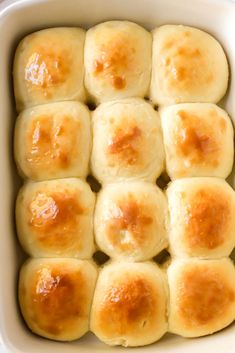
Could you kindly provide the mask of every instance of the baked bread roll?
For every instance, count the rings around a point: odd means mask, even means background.
[[[160,122],[158,114],[151,106],[142,99],[134,98],[110,102],[101,104],[93,113],[93,146],[91,158],[91,166],[93,174],[101,183],[105,183],[130,179],[128,180],[140,179],[154,182],[161,173],[163,169],[164,161],[164,152]]]
[[[150,96],[154,103],[164,105],[187,102],[211,102],[216,103],[223,97],[226,92],[228,83],[228,63],[224,52],[221,46],[217,40],[207,33],[195,28],[179,25],[166,25],[156,28],[153,32],[153,47],[152,70],[152,76],[150,90]]]
[[[85,31],[79,28],[50,28],[33,33],[27,36],[22,40],[17,48],[14,61],[13,75],[14,77],[14,87],[17,110],[19,111],[32,106],[56,101],[73,100],[79,100],[83,101],[85,98],[85,92],[83,80],[84,78],[84,67],[83,58],[85,35]]]
[[[144,182],[140,181],[130,183],[126,182],[107,185],[100,193],[97,200],[94,221],[94,226],[96,242],[100,249],[111,257],[117,259],[123,260],[127,259],[131,261],[143,261],[151,258],[156,255],[168,245],[167,236],[168,210],[165,196],[157,186]]]
[[[151,65],[151,53],[152,39],[151,34],[137,24],[126,21],[109,21],[98,25],[88,30],[85,43],[85,81],[86,87],[92,98],[97,102],[102,102],[116,99],[132,97],[143,97],[148,94],[150,81]]]
[[[95,198],[88,184],[78,179],[69,178],[50,181],[38,182],[39,183],[30,182],[26,183],[19,192],[16,203],[16,222],[19,241],[26,252],[33,257],[75,257],[83,259],[91,257],[94,251],[93,230],[93,213]]]
[[[91,139],[90,116],[89,111],[83,104],[76,102],[60,102],[58,103],[53,103],[37,106],[23,111],[18,117],[15,128],[15,139],[14,144],[15,158],[20,174],[25,177],[35,180],[43,180],[67,177],[86,177],[88,173],[88,165],[91,147]]]
[[[230,259],[224,258],[225,259],[213,260],[181,259],[173,261],[168,269],[168,276],[170,295],[169,322],[169,328],[170,332],[186,337],[197,337],[211,334],[222,329],[232,323],[235,318],[235,269],[234,265]]]
[[[149,344],[156,341],[162,337],[167,330],[166,308],[167,304],[167,288],[165,278],[163,273],[155,263],[133,263],[117,262],[105,266],[101,271],[98,279],[93,301],[91,312],[90,327],[93,333],[102,341],[109,345],[136,346],[141,346]]]
[[[227,113],[216,105],[208,103],[191,103],[187,104],[180,104],[160,109],[166,157],[166,166],[168,174],[171,179],[175,179],[184,177],[205,176],[211,176],[225,178],[230,174],[233,164],[234,151],[233,136],[234,136],[232,123]]]
[[[169,237],[171,254],[178,257],[197,256],[203,258],[216,258],[229,256],[235,245],[235,193],[228,183],[221,179],[213,178],[191,178],[178,180],[171,183],[167,190],[170,219],[170,224]]]
[[[19,280],[19,301],[22,314],[27,325],[34,333],[47,338],[60,341],[69,341],[77,339],[84,335],[88,331],[90,310],[97,276],[97,270],[94,264],[87,261],[83,261],[75,259],[55,259],[30,259],[21,268]]]

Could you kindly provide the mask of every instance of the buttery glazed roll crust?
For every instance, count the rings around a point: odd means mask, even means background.
[[[28,326],[34,333],[47,338],[60,341],[69,341],[77,339],[84,335],[88,331],[90,310],[97,276],[97,270],[94,264],[87,261],[83,261],[74,259],[64,259],[30,259],[21,268],[19,280],[19,290],[18,294],[21,311],[25,321]]]
[[[168,276],[170,295],[169,322],[169,328],[170,332],[186,337],[198,337],[211,334],[224,328],[234,321],[235,317],[235,267],[231,260],[227,258],[216,260],[174,260],[168,269]]]
[[[179,25],[165,25],[158,28],[153,31],[153,46],[152,69],[152,76],[150,88],[150,96],[155,104],[164,105],[187,102],[211,102],[216,103],[222,98],[226,91],[228,83],[228,63],[224,52],[219,42],[207,33],[195,28]]]
[[[164,166],[164,152],[160,122],[158,114],[152,107],[152,106],[141,99],[135,98],[130,99],[120,100],[101,104],[93,113],[93,147],[91,157],[91,167],[93,175],[102,183],[120,181],[128,179],[130,180],[141,179],[147,181],[155,181],[162,171]]]
[[[216,258],[229,256],[235,245],[235,191],[223,180],[215,178],[189,178],[175,181],[171,183],[167,190],[170,220],[169,235],[170,249],[171,255],[180,257],[195,256],[203,258]]]
[[[168,213],[167,204],[165,196],[157,186],[139,181],[141,182],[126,182],[107,185],[100,193],[97,200],[94,218],[94,226],[96,242],[100,249],[113,258],[123,260],[127,259],[130,261],[142,261],[147,260],[156,255],[168,245],[167,237]]]
[[[165,333],[167,329],[166,309],[167,295],[167,288],[164,275],[157,265],[152,263],[120,263],[116,262],[105,266],[101,271],[98,279],[91,311],[91,316],[90,327],[93,333],[101,340],[110,345],[137,346],[149,344],[161,338]]]
[[[67,177],[86,177],[88,173],[88,165],[91,148],[91,138],[90,115],[89,110],[83,104],[76,102],[58,102],[37,106],[23,111],[19,116],[16,122],[14,143],[15,157],[19,172],[22,176],[36,181],[43,180]]]
[[[116,99],[132,97],[144,97],[148,92],[150,82],[151,64],[151,53],[152,39],[151,34],[137,24],[126,21],[110,21],[98,25],[88,30],[85,43],[85,81],[86,87],[92,98],[97,102],[102,102]]]
[[[16,203],[16,222],[18,238],[22,246],[27,253],[34,257],[75,257],[83,259],[91,257],[94,250],[93,227],[93,213],[95,201],[95,197],[88,184],[78,179],[69,178],[35,183],[31,182],[26,183],[19,192]]]
[[[234,135],[232,123],[228,115],[224,110],[213,104],[207,103],[180,104],[160,109],[161,118],[166,157],[166,169],[171,179],[187,177],[202,176],[211,176],[225,178],[230,174],[233,165],[234,149],[233,137]]]
[[[25,37],[20,43],[16,51],[13,70],[14,80],[14,87],[17,110],[19,111],[32,106],[56,101],[73,100],[79,100],[84,101],[85,97],[85,92],[83,80],[84,76],[84,67],[83,58],[85,35],[85,30],[78,28],[50,28],[33,33]]]

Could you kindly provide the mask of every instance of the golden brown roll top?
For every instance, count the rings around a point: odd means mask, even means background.
[[[190,178],[178,180],[171,183],[167,190],[170,220],[169,233],[169,237],[171,254],[179,257],[186,256],[196,256],[206,258],[218,258],[230,255],[235,245],[235,192],[223,179],[209,178]]]
[[[76,102],[61,102],[42,105],[24,110],[18,117],[15,128],[14,150],[15,158],[18,168],[22,176],[34,180],[43,180],[67,177],[86,177],[88,173],[88,165],[91,148],[90,114],[88,109],[83,104]]]
[[[86,37],[85,48],[85,82],[87,90],[96,102],[102,102],[115,99],[134,97],[144,97],[148,92],[150,80],[151,66],[151,49],[152,41],[151,34],[137,24],[126,21],[108,21],[100,24],[88,30]]]
[[[209,102],[216,103],[222,98],[226,91],[228,83],[228,63],[224,52],[221,46],[217,40],[207,33],[195,28],[181,25],[166,25],[156,28],[153,32],[153,46],[152,69],[152,76],[150,90],[150,96],[154,103],[161,105],[189,102]]]
[[[95,202],[95,198],[88,184],[78,179],[62,179],[35,183],[31,182],[25,184],[18,194],[16,205],[16,221],[18,237],[22,246],[29,255],[36,257],[69,257],[90,258],[94,250],[93,229],[93,211]]]
[[[93,147],[91,157],[91,168],[93,173],[99,181],[103,183],[119,181],[129,179],[140,179],[148,181],[154,181],[162,173],[164,161],[164,153],[159,115],[152,107],[142,99],[134,98],[105,103],[101,104],[93,113]]]
[[[85,93],[83,81],[84,71],[83,56],[85,36],[85,31],[79,28],[68,28],[52,28],[39,31],[26,36],[20,43],[16,51],[13,70],[14,78],[14,85],[15,97],[18,111],[35,105],[57,101],[72,100],[79,100],[83,101],[85,98]]]
[[[97,276],[97,269],[91,262],[72,259],[64,259],[32,259],[27,261],[21,268],[19,282],[19,301],[22,314],[27,325],[35,333],[44,337],[60,341],[69,341],[77,339],[84,335],[88,331],[90,310]]]
[[[167,330],[166,310],[167,292],[165,278],[163,274],[156,264],[150,263],[112,263],[104,267],[101,271],[98,279],[91,311],[91,321],[90,325],[91,329],[99,339],[110,345],[137,346],[146,345],[158,340]]]
[[[100,193],[97,200],[94,221],[94,226],[96,242],[100,249],[110,256],[116,259],[127,259],[130,261],[141,261],[149,259],[157,254],[166,247],[168,243],[167,236],[168,214],[166,198],[160,189],[154,185],[139,181],[141,182],[126,182],[106,185]]]
[[[171,179],[175,179],[184,177],[205,176],[213,176],[225,178],[229,175],[232,169],[234,152],[233,139],[234,133],[231,121],[227,113],[216,105],[208,103],[191,103],[174,105],[160,110],[166,156],[166,165],[167,171]]]
[[[169,322],[169,331],[185,337],[197,337],[211,334],[224,328],[234,321],[235,317],[235,269],[234,265],[230,259],[225,258],[217,260],[195,260],[191,259],[185,260],[174,260],[168,269],[168,276],[170,295]]]

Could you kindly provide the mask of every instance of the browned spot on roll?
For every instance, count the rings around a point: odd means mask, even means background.
[[[103,63],[98,60],[95,60],[94,65],[94,73],[97,74],[103,72],[104,68],[104,67]]]
[[[26,138],[27,149],[26,158],[30,168],[34,174],[37,174],[40,170],[45,169],[49,171],[56,168],[61,169],[66,169],[73,165],[73,158],[77,157],[78,153],[80,153],[78,145],[78,137],[80,129],[80,122],[68,116],[62,116],[55,119],[54,116],[40,116],[33,119],[29,125]]]
[[[232,217],[230,201],[227,195],[222,193],[214,188],[207,187],[207,189],[198,190],[192,197],[190,202],[186,203],[185,207],[186,207],[185,232],[186,241],[192,249],[196,247],[210,249],[214,249],[222,244],[226,239],[227,229],[229,225],[229,221]]]
[[[214,166],[218,165],[220,157],[220,146],[216,132],[211,129],[211,124],[205,120],[207,119],[203,120],[198,116],[190,112],[188,113],[181,109],[178,113],[181,123],[180,128],[175,137],[176,150],[179,156],[189,159],[189,161],[195,164],[201,164],[201,163]]]
[[[82,274],[80,271],[69,272],[64,268],[55,269],[57,268],[44,267],[35,273],[31,287],[30,297],[31,301],[29,304],[34,314],[34,320],[41,329],[53,335],[58,335],[62,332],[69,332],[70,328],[73,329],[75,324],[79,318],[84,318],[85,313],[84,306],[86,303],[85,293],[86,289],[86,284]]]
[[[108,143],[107,153],[111,155],[115,155],[119,157],[119,159],[126,163],[131,165],[135,164],[139,157],[139,151],[138,149],[139,141],[141,137],[142,133],[140,129],[136,126],[135,126],[124,129],[120,128],[119,128],[114,132],[113,136],[110,140],[109,145]]]
[[[37,239],[44,247],[58,250],[59,249],[63,249],[70,246],[75,243],[79,245],[79,236],[81,236],[79,228],[79,218],[87,212],[79,203],[79,193],[72,193],[65,190],[64,192],[38,192],[29,205],[30,219],[29,224],[37,234]]]
[[[133,250],[137,247],[140,247],[146,244],[150,236],[148,232],[150,231],[149,228],[153,223],[153,219],[151,215],[151,207],[145,202],[141,201],[137,201],[133,195],[129,193],[129,195],[118,202],[117,207],[113,209],[113,213],[112,214],[107,222],[107,226],[108,236],[110,241],[112,245],[119,249],[123,251],[128,251]]]
[[[126,82],[125,78],[118,76],[113,76],[112,79],[112,85],[117,89],[123,89],[125,87],[126,83]]]
[[[130,278],[126,278],[125,280],[111,284],[100,306],[98,313],[98,320],[105,330],[107,334],[115,334],[115,336],[124,334],[139,326],[142,321],[146,321],[147,324],[152,321],[153,317],[156,317],[157,304],[158,298],[149,281],[140,276]]]
[[[71,59],[71,53],[56,46],[55,47],[51,46],[43,46],[34,51],[33,51],[29,57],[25,67],[25,79],[28,85],[30,85],[30,89],[36,90],[38,89],[43,90],[45,97],[52,93],[51,89],[56,86],[57,87],[65,83],[70,75],[70,69],[72,64]]]
[[[169,89],[180,89],[196,91],[196,93],[201,86],[204,86],[214,80],[214,74],[208,64],[207,53],[198,46],[196,40],[189,31],[181,32],[175,33],[174,37],[170,37],[166,42],[161,45],[159,58],[161,58],[160,64],[162,71],[162,76],[167,83]],[[171,58],[170,65],[167,58]]]
[[[102,77],[106,77],[107,80],[115,89],[120,90],[126,87],[127,83],[126,79],[128,74],[133,71],[134,67],[134,55],[136,50],[127,35],[122,33],[118,36],[114,37],[106,43],[100,46],[100,54],[94,61],[93,67],[93,71],[94,75],[102,75]]]
[[[222,275],[212,268],[210,269],[206,266],[199,266],[194,268],[196,269],[185,270],[181,276],[177,292],[177,297],[178,299],[177,304],[179,312],[184,322],[191,327],[197,327],[197,325],[204,325],[208,324],[214,320],[219,320],[235,300],[235,293],[229,285],[224,279]]]

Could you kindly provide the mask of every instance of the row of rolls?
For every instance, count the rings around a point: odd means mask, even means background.
[[[21,268],[19,280],[19,302],[23,316],[29,328],[35,333],[51,339],[65,341],[79,339],[90,329],[101,341],[111,345],[137,346],[150,344],[158,340],[168,331],[185,337],[196,337],[211,334],[231,324],[235,319],[235,267],[229,256],[235,245],[235,192],[222,178],[203,177],[178,179],[170,183],[165,193],[155,185],[144,181],[121,182],[108,184],[99,193],[95,205],[95,197],[88,184],[77,178],[68,178],[46,181],[26,183],[19,193],[16,208],[16,215],[18,235],[22,246],[31,257]],[[98,248],[112,258],[103,265],[98,267],[93,260],[89,260]],[[161,265],[157,264],[153,258],[168,246],[172,257]],[[96,239],[94,247],[93,231]]]
[[[24,38],[17,48],[14,63],[14,88],[18,115],[14,137],[14,154],[19,173],[25,181],[16,198],[16,222],[18,238],[25,252],[31,256],[21,268],[19,279],[19,302],[23,316],[28,326],[34,333],[51,339],[65,341],[78,339],[90,330],[102,341],[111,345],[136,346],[149,344],[158,340],[168,331],[186,337],[196,337],[210,334],[223,328],[235,320],[235,268],[229,256],[235,245],[235,193],[225,180],[232,170],[234,154],[232,123],[227,113],[216,104],[226,92],[228,81],[228,63],[222,47],[212,36],[196,28],[171,25],[162,26],[150,33],[138,25],[127,21],[111,21],[95,26],[87,31],[77,28],[52,28],[33,33]],[[112,259],[99,268],[91,258],[97,250],[101,250]],[[91,189],[86,179],[90,173],[103,185],[97,196]],[[163,191],[157,186],[156,181],[165,171],[172,181]],[[157,264],[153,258],[167,248],[172,257],[162,265]],[[99,105],[91,112],[84,104],[89,101]],[[160,105],[158,112],[153,105]]]
[[[233,139],[234,135],[232,123],[226,111],[212,103],[185,103],[162,107],[157,112],[151,104],[140,98],[130,98],[100,104],[94,111],[90,112],[86,106],[78,102],[62,102],[50,103],[29,108],[20,113],[16,121],[14,142],[15,158],[21,177],[37,181],[68,177],[75,177],[86,178],[89,173],[96,177],[101,184],[127,180],[134,180],[138,179],[155,183],[157,179],[165,169],[171,180],[186,177],[200,177],[205,176],[225,178],[231,173],[234,155]]]
[[[223,96],[227,89],[229,73],[227,58],[221,45],[213,36],[197,28],[179,25],[166,25],[155,28],[151,33],[139,25],[128,21],[109,21],[97,25],[86,31],[80,28],[72,27],[54,28],[46,29],[32,33],[23,38],[17,48],[13,67],[15,99],[18,111],[33,106],[51,102],[68,100],[85,102],[89,100],[98,103],[119,99],[135,97],[148,97],[157,105],[165,105],[188,102],[208,102],[217,103]]]
[[[102,341],[110,345],[135,346],[142,346],[158,341],[167,331],[186,337],[197,337],[211,334],[222,329],[235,320],[235,267],[230,258],[207,260],[195,258],[173,259],[167,268],[162,268],[153,262],[123,262],[113,261],[104,265],[98,272],[96,266],[91,261],[72,258],[35,258],[27,261],[21,269],[19,283],[19,300],[23,316],[31,330],[41,336],[55,340],[66,341],[80,339],[89,329]]]
[[[230,255],[235,245],[235,192],[227,182],[218,178],[203,177],[181,179],[171,182],[166,191],[166,195],[158,186],[141,181],[116,183],[105,186],[99,193],[95,204],[95,196],[87,183],[76,178],[69,178],[38,182],[28,182],[23,186],[18,195],[16,205],[16,220],[18,237],[23,247],[28,254],[34,257],[73,257],[81,259],[90,259],[97,248],[112,258],[118,260],[142,261],[149,260],[157,255],[168,246],[172,257],[196,257],[208,259],[222,258]]]

